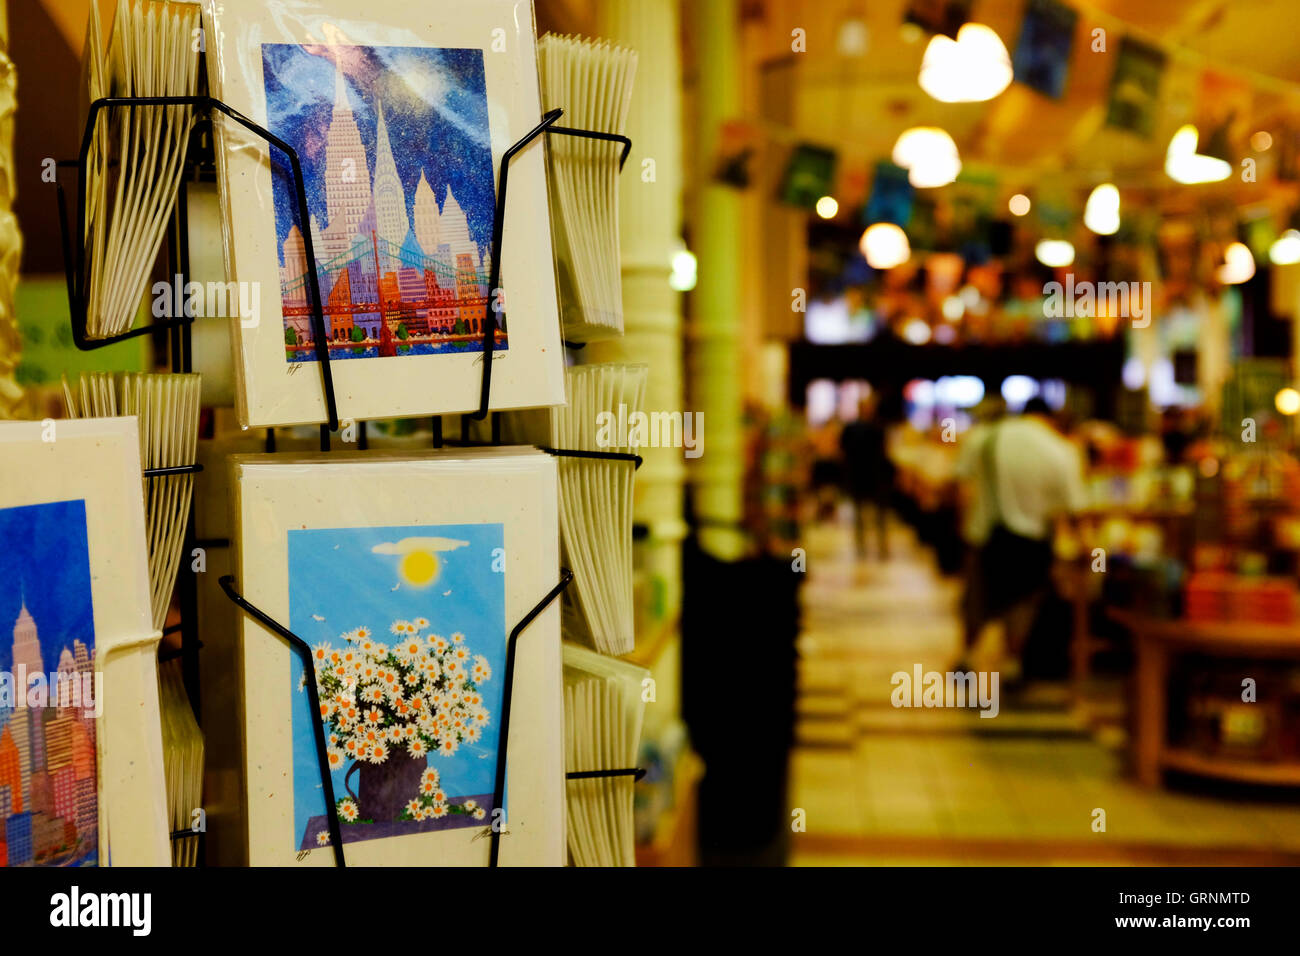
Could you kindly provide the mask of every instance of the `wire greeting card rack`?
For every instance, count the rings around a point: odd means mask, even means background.
[[[77,160],[57,162],[57,168],[77,170],[76,227],[70,232],[65,187],[55,179],[73,341],[79,350],[94,350],[145,334],[168,334],[171,371],[192,372],[192,316],[184,314],[132,328],[113,336],[93,338],[88,334],[85,227],[87,178],[86,165],[101,110],[191,106],[198,114],[186,155],[186,173],[174,204],[165,247],[169,271],[183,285],[190,272],[185,180],[212,167],[211,116],[219,112],[267,142],[285,157],[289,165],[295,206],[301,223],[310,222],[305,182],[298,154],[292,146],[225,103],[208,95],[103,98],[90,103]],[[500,272],[509,171],[512,160],[543,134],[572,136],[620,143],[619,170],[623,169],[631,150],[631,139],[620,134],[556,126],[564,111],[555,108],[502,155],[499,165],[491,244],[489,291],[493,313],[483,323],[483,367],[477,411],[461,416],[461,439],[444,439],[442,415],[432,418],[433,448],[500,445],[500,413],[492,412],[490,441],[471,441],[469,423],[489,417],[494,343],[505,318]],[[503,808],[517,640],[574,579],[571,571],[562,568],[559,582],[512,628],[507,639],[501,725],[494,776],[493,809]],[[161,650],[160,660],[180,656],[185,687],[197,717],[200,701],[196,576],[180,574],[176,588],[181,621],[164,632],[181,634],[180,650]],[[331,451],[331,435],[340,425],[317,270],[308,268],[309,319],[328,420],[319,426],[320,450]],[[342,829],[337,810],[315,680],[308,680],[317,764],[327,808],[327,827],[336,866],[346,866]],[[307,673],[315,672],[308,643],[246,599],[238,589],[233,575],[224,575],[218,582],[227,599],[288,645],[301,658]],[[538,447],[552,456],[625,461],[639,469],[642,457],[629,453]],[[567,772],[567,779],[630,776],[639,781],[646,772],[638,767]],[[497,867],[505,820],[497,813],[490,828],[489,866]],[[228,546],[228,539],[197,540],[194,535],[194,506],[191,500],[183,553],[188,555],[196,544]],[[202,471],[201,464],[144,470],[145,478]],[[306,262],[316,263],[311,230],[302,229]],[[204,833],[182,830],[171,833],[171,839],[204,839]],[[266,432],[266,452],[275,451],[274,428]],[[365,421],[361,422],[359,448],[366,449]]]

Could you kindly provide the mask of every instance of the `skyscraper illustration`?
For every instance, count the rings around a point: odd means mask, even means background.
[[[331,359],[480,348],[488,294],[486,249],[475,240],[470,215],[452,191],[448,171],[438,165],[435,152],[411,156],[395,150],[391,124],[397,115],[410,142],[410,114],[393,113],[376,92],[373,100],[374,148],[368,154],[355,107],[360,96],[341,64],[335,62],[333,104],[323,136],[323,165],[317,170],[324,199],[324,221],[318,221],[319,206],[309,222]],[[309,266],[301,226],[292,222],[281,244],[281,288],[288,360],[315,360],[307,279]],[[487,209],[474,220],[480,235],[493,210]],[[504,330],[499,331],[496,349],[508,348]],[[410,193],[403,184],[418,179]]]
[[[29,703],[26,695],[0,721],[0,809],[5,857],[1,862],[9,865],[58,864],[82,859],[97,849],[97,799],[93,720],[88,716],[85,701],[72,698],[70,683],[91,676],[92,663],[88,643],[74,638],[72,647],[62,648],[46,701]],[[14,678],[30,679],[44,672],[38,627],[23,598],[12,632]]]

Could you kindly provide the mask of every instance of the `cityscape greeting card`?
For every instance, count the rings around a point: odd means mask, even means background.
[[[335,802],[349,865],[485,865],[490,826],[502,827],[501,862],[505,865],[560,865],[564,858],[561,676],[558,603],[534,621],[520,641],[513,695],[506,798],[498,807],[493,794],[499,748],[508,632],[559,579],[555,462],[532,449],[493,449],[416,457],[333,454],[292,459],[260,455],[232,458],[238,549],[236,565],[246,598],[312,645],[311,668],[279,638],[248,617],[242,624],[244,731],[250,864],[332,864],[327,805],[315,743],[308,682],[316,685]]]
[[[562,359],[542,139],[536,140],[512,162],[499,294],[489,288],[498,163],[506,150],[539,122],[540,110],[532,4],[518,0],[422,4],[417,18],[401,0],[340,0],[290,9],[256,0],[223,0],[208,4],[208,74],[212,93],[296,149],[302,166],[310,221],[301,222],[291,168],[284,155],[224,116],[216,117],[228,274],[238,293],[227,297],[232,320],[241,423],[252,426],[324,422],[325,412],[311,316],[310,276],[317,278],[340,416],[361,419],[471,411],[478,408],[485,324],[496,324],[491,406],[500,409],[563,403]]]
[[[157,633],[151,619],[138,431],[134,417],[0,423],[0,715],[0,865],[168,865],[170,860],[156,670]]]

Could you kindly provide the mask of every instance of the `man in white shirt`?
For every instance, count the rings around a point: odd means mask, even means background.
[[[960,533],[965,545],[963,568],[964,589],[961,603],[964,655],[974,646],[987,619],[986,604],[987,586],[983,564],[985,547],[997,518],[997,508],[993,498],[992,477],[985,458],[985,444],[996,431],[1006,408],[1000,399],[988,399],[974,410],[978,421],[961,437],[954,473],[959,480],[961,524]]]
[[[990,496],[995,514],[984,556],[989,616],[1005,619],[1007,649],[1017,661],[1050,586],[1053,534],[1056,520],[1085,506],[1081,458],[1076,448],[1055,430],[1047,404],[1037,397],[1026,404],[1023,415],[997,425],[982,448],[982,458],[994,493]]]

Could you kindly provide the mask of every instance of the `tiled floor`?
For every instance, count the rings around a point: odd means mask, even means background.
[[[808,531],[808,580],[805,585],[796,748],[792,755],[791,805],[806,810],[806,832],[793,834],[791,862],[796,865],[909,864],[1237,864],[1300,863],[1300,800],[1294,792],[1228,791],[1215,794],[1193,782],[1178,789],[1143,790],[1124,773],[1122,741],[1101,743],[1077,712],[1070,711],[1062,687],[1042,686],[1014,708],[1004,698],[998,718],[982,719],[972,710],[893,708],[890,675],[920,663],[925,671],[949,669],[959,644],[958,582],[940,577],[929,554],[902,525],[891,526],[891,561],[856,560],[845,523],[820,525]],[[1106,832],[1093,832],[1094,809],[1105,809]]]

